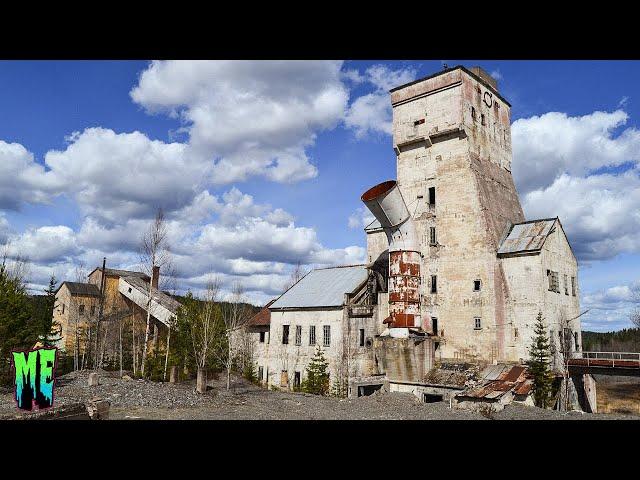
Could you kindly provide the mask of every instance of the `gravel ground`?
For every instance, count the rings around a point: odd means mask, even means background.
[[[195,393],[195,380],[174,384],[137,380],[118,379],[116,373],[100,372],[100,385],[88,388],[88,372],[75,372],[58,378],[55,401],[56,405],[85,401],[93,397],[100,397],[111,402],[110,419],[191,419],[195,420],[216,419],[273,420],[271,419],[314,420],[330,419],[345,420],[404,420],[487,420],[480,413],[450,408],[448,402],[424,404],[411,394],[391,394],[377,393],[371,396],[352,399],[342,399],[284,392],[271,391],[257,387],[239,378],[233,378],[232,391],[226,392],[223,378],[209,382],[210,389],[204,396]],[[553,420],[564,419],[575,420],[598,419],[640,419],[640,417],[616,414],[600,414],[564,413],[517,405],[509,405],[502,411],[495,414],[493,419],[504,420]],[[0,414],[16,412],[11,392],[0,392]]]

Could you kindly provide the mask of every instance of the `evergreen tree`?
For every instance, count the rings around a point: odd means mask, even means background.
[[[27,294],[25,285],[22,279],[10,273],[4,262],[0,265],[0,383],[6,383],[10,382],[11,349],[31,348],[37,339],[37,329],[32,320],[33,306]]]
[[[321,347],[317,344],[314,356],[306,369],[306,378],[302,383],[302,389],[304,392],[319,395],[325,395],[329,393],[329,380],[328,363]]]
[[[528,361],[529,371],[533,378],[533,392],[535,404],[540,407],[545,408],[551,406],[551,397],[553,381],[553,375],[550,367],[551,353],[551,349],[547,332],[543,317],[541,312],[539,312],[536,319],[533,341],[529,351],[530,355],[530,360]]]
[[[37,330],[38,339],[44,346],[53,346],[57,341],[61,339],[61,327],[58,323],[53,321],[53,314],[55,307],[55,296],[57,281],[54,275],[51,275],[48,287],[44,291],[45,295],[40,297],[34,312],[34,324]]]

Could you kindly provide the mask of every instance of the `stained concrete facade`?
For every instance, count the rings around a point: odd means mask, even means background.
[[[526,221],[511,173],[512,158],[509,103],[500,95],[493,80],[480,70],[471,71],[459,66],[390,91],[393,110],[393,148],[396,155],[398,185],[413,216],[421,243],[422,265],[421,305],[422,327],[439,341],[435,358],[495,361],[520,361],[526,357],[537,312],[541,311],[551,326],[558,323],[561,314],[570,319],[578,315],[578,296],[560,294],[547,291],[547,269],[575,278],[577,291],[577,264],[560,224],[544,243],[544,249],[526,256],[498,257],[497,251],[510,226]],[[375,222],[366,229],[369,261],[374,261],[387,247],[386,238]],[[579,320],[575,320],[574,329],[579,332]]]

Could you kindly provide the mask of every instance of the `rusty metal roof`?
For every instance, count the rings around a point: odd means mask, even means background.
[[[270,326],[270,319],[271,313],[269,308],[276,300],[275,298],[269,302],[255,315],[247,322],[247,326]]]
[[[543,219],[524,222],[512,225],[508,234],[502,241],[498,250],[498,255],[507,255],[526,252],[539,252],[543,246],[547,237],[551,232],[558,218],[552,218],[550,219]]]
[[[295,284],[281,296],[270,306],[270,310],[279,309],[327,307],[342,307],[345,293],[350,293],[367,280],[368,274],[365,264],[317,269],[313,270]]]
[[[493,400],[497,400],[510,391],[518,395],[526,395],[531,391],[532,385],[531,381],[527,375],[527,367],[520,365],[493,365],[483,370],[482,375],[484,382],[479,386],[475,386],[459,394],[460,397],[475,398],[483,398]]]

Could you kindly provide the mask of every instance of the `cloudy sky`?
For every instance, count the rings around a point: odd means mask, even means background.
[[[227,287],[240,279],[250,300],[259,305],[280,293],[297,261],[308,267],[362,262],[365,255],[364,216],[358,196],[369,186],[395,176],[395,157],[391,148],[389,88],[441,70],[443,64],[481,65],[498,79],[500,92],[512,103],[513,172],[527,218],[560,216],[580,263],[581,307],[592,309],[583,318],[583,329],[606,331],[630,326],[626,315],[633,306],[631,290],[640,279],[640,132],[636,127],[640,114],[640,100],[635,93],[640,82],[640,62],[444,61],[185,62],[0,62],[0,244],[8,243],[8,253],[30,258],[30,288],[41,289],[53,272],[59,279],[73,279],[75,266],[81,260],[92,270],[106,255],[109,267],[136,268],[140,238],[158,207],[164,208],[181,290],[201,288],[211,272],[217,273]]]

